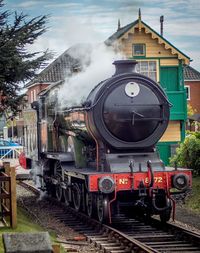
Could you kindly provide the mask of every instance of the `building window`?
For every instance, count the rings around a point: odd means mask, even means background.
[[[31,91],[30,96],[30,101],[32,104],[33,100],[33,91]]]
[[[186,90],[186,94],[187,100],[190,100],[190,86],[185,86]]]
[[[133,52],[133,56],[145,56],[145,44],[133,44],[133,49],[132,47]]]
[[[30,97],[30,101],[31,103],[37,100],[37,96],[35,88],[34,90],[31,90]]]
[[[33,94],[33,98],[34,100],[32,101],[36,101],[37,100],[36,95],[36,90],[34,88]]]
[[[138,61],[138,64],[136,64],[136,70],[137,72],[146,76],[152,79],[157,82],[157,62],[155,61]]]

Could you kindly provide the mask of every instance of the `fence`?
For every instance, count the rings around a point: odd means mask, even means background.
[[[18,158],[20,154],[23,150],[23,146],[11,146],[9,147],[0,147],[0,160],[11,159],[18,159]]]
[[[5,172],[1,171],[0,174],[0,219],[3,225],[5,226],[9,226],[13,228],[16,228],[17,224],[17,215],[16,194],[16,178],[15,169],[14,167],[10,167],[10,163],[5,163],[3,164]]]

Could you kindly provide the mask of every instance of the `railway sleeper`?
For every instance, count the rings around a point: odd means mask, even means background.
[[[90,236],[91,235],[87,236],[88,241],[90,242],[103,241],[108,240],[108,237],[107,236],[99,235],[92,235]]]
[[[98,246],[99,245],[100,248],[103,249],[107,247],[116,247],[114,248],[119,247],[123,246],[119,243],[113,242],[106,242],[108,243],[103,243],[96,245]]]
[[[80,222],[76,221],[77,220],[71,221],[64,219],[60,220],[65,223],[67,225],[73,226],[80,225]]]
[[[193,247],[191,248],[200,249],[191,244],[185,244],[181,245],[177,244],[170,245],[172,244],[166,244],[167,250],[170,249],[170,250],[174,248],[178,249],[179,251],[179,249],[188,248]],[[151,247],[155,248],[159,248],[157,249],[163,248],[163,245],[155,245]]]
[[[189,253],[199,253],[200,252],[199,249],[197,250],[193,250],[195,251],[191,250],[190,249]],[[173,253],[180,253],[180,251],[174,251],[173,249]],[[188,253],[188,251],[184,251],[187,253]],[[183,250],[182,252],[184,252]]]
[[[167,249],[169,248],[165,248],[161,247],[163,248],[157,248],[158,251],[163,252],[167,252],[165,253],[170,252],[174,252],[172,253],[179,252],[188,252],[186,253],[190,252],[191,253],[191,251],[195,251],[197,252],[195,253],[200,252],[198,247],[187,247],[173,248]]]
[[[93,233],[95,231],[91,228],[84,227],[86,228],[82,227],[84,228],[79,227],[81,228],[73,228],[75,232],[76,231],[80,233],[91,233],[89,232]]]
[[[73,223],[72,226],[74,230],[78,229],[76,230],[81,229],[91,229],[91,226],[88,225],[84,223],[79,223],[81,222],[77,223]],[[69,222],[70,226],[71,226],[71,225]]]
[[[129,250],[125,250],[127,249],[123,250],[111,250],[110,253],[129,253],[131,251]]]
[[[141,233],[146,235],[147,234],[148,235],[150,233],[154,233],[154,235],[157,231],[155,230],[150,231],[152,230],[131,230],[130,232],[135,235],[140,235]],[[163,232],[162,231],[158,231],[158,232],[159,233]]]
[[[184,241],[178,241],[174,240],[172,241],[166,241],[168,242],[164,241],[155,242],[151,242],[145,243],[148,245],[153,246],[156,245],[154,246],[159,245],[163,245],[161,246],[166,245],[166,246],[171,245],[179,245],[188,244]]]
[[[167,240],[169,241],[173,238],[175,237],[172,235],[166,234],[164,235],[160,234],[156,235],[152,234],[150,235],[138,235],[136,236],[132,235],[131,237],[138,240],[142,241],[146,241],[150,240],[151,241],[155,240],[160,241],[164,240],[167,241]]]
[[[100,247],[101,244],[104,244],[109,243],[108,239],[104,240],[95,240],[94,242],[95,246]]]
[[[125,250],[126,249],[125,246],[107,246],[103,248],[104,252],[110,252],[112,249],[112,251],[115,250]]]

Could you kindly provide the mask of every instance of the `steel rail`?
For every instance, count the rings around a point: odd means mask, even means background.
[[[31,184],[24,181],[18,180],[17,183],[24,188],[32,192],[37,195],[40,195],[40,190],[36,187],[32,185]]]

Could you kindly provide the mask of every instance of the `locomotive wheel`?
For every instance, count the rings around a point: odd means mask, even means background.
[[[171,210],[167,209],[167,210],[162,212],[160,215],[160,219],[162,223],[165,223],[170,220],[171,214]]]
[[[86,195],[86,211],[88,216],[91,217],[93,216],[94,210],[94,197],[92,193],[87,192]]]
[[[76,182],[73,186],[72,193],[72,195],[74,207],[77,212],[80,211],[81,207],[81,191],[79,186]]]
[[[149,224],[151,219],[151,215],[152,216],[149,210],[147,210],[146,212],[145,210],[144,216],[144,220],[146,224]]]
[[[172,211],[171,200],[170,203],[170,207],[165,210],[164,211],[160,213],[160,219],[162,223],[165,223],[170,220],[171,216],[171,209]]]
[[[56,185],[56,197],[58,201],[61,201],[63,196],[63,191],[60,184]]]
[[[54,197],[54,193],[53,189],[54,189],[53,185],[48,182],[46,182],[45,185],[47,194],[49,195],[47,196]]]
[[[97,214],[98,218],[101,223],[108,223],[109,217],[109,207],[108,202],[109,204],[109,200],[107,196],[105,198],[105,196],[101,194],[97,196]]]
[[[40,163],[41,172],[40,181],[40,186],[42,190],[44,190],[46,185],[46,183],[44,179],[47,174],[48,174],[49,168],[49,163],[48,159],[42,159]]]
[[[69,190],[69,186],[67,186],[67,188],[63,190],[63,196],[65,205],[68,206],[70,205],[70,201],[69,194],[70,194]]]
[[[56,161],[54,165],[54,174],[55,176],[58,181],[58,183],[55,187],[55,194],[58,201],[61,201],[63,198],[63,191],[60,184],[62,180],[62,169],[60,163],[60,161]]]

